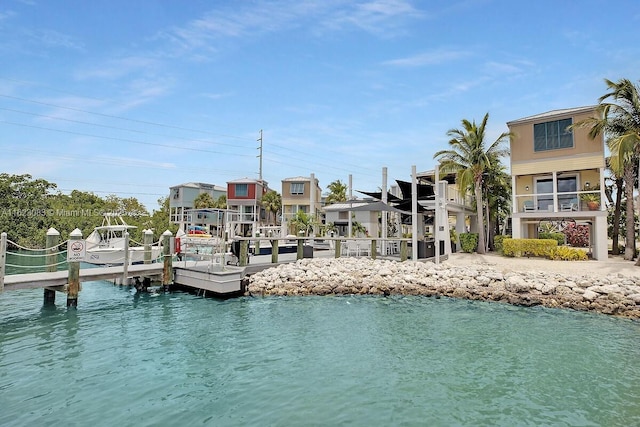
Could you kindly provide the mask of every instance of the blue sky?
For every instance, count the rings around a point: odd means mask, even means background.
[[[546,0],[530,1],[496,0],[430,1],[384,0],[240,1],[0,0],[0,124],[3,173],[26,173],[55,182],[64,193],[73,189],[138,198],[151,211],[172,185],[193,181],[224,185],[230,180],[258,176],[257,139],[263,129],[263,178],[279,192],[281,179],[315,173],[323,189],[336,178],[346,183],[351,173],[355,190],[374,191],[382,185],[382,167],[388,167],[389,180],[410,178],[412,164],[420,171],[434,168],[433,153],[447,147],[447,130],[460,127],[461,118],[480,121],[486,112],[490,113],[488,139],[492,140],[507,129],[505,122],[555,109],[592,105],[606,90],[603,79],[640,79],[640,4],[635,0]]]

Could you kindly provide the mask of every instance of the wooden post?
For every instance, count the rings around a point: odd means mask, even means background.
[[[144,264],[152,264],[152,252],[153,234],[152,230],[143,230],[144,257]]]
[[[400,243],[400,260],[402,261],[406,261],[408,258],[408,247],[407,242],[406,240],[402,240]]]
[[[335,258],[340,258],[341,254],[341,241],[340,239],[336,239],[335,242]]]
[[[5,268],[6,260],[7,238],[7,233],[3,231],[0,235],[0,292],[4,292],[4,284]]]
[[[257,238],[254,245],[254,255],[260,255],[260,235],[258,232],[256,235]]]
[[[68,279],[67,302],[67,307],[76,308],[77,306],[78,295],[80,290],[80,282],[79,278],[80,266],[80,261],[70,261],[68,264]],[[70,233],[68,244],[68,251],[74,241],[82,240],[82,232],[77,228]]]
[[[46,236],[45,251],[46,255],[45,259],[46,269],[47,272],[53,272],[57,271],[58,253],[58,246],[60,234],[55,228],[51,228],[47,231]],[[56,291],[48,288],[44,288],[44,306],[55,305],[55,295]]]
[[[303,258],[303,248],[304,240],[300,238],[298,238],[297,241],[297,258],[295,259],[299,260]]]
[[[169,291],[169,287],[173,281],[172,256],[171,251],[171,247],[170,240],[171,242],[172,233],[167,229],[162,235],[163,257],[164,262],[162,279],[163,289],[165,292]]]
[[[249,241],[247,240],[242,240],[240,241],[239,266],[243,267],[247,265],[248,263],[248,251]]]
[[[128,285],[128,269],[130,261],[130,252],[129,250],[130,236],[127,230],[124,233],[124,252],[123,269],[123,273],[120,285]]]
[[[278,241],[279,240],[275,239],[271,241],[272,252],[271,261],[274,265],[278,263],[279,248],[278,250]]]
[[[374,261],[376,259],[377,255],[377,244],[376,239],[372,239],[371,242],[371,257]]]

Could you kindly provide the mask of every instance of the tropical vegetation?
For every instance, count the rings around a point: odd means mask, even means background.
[[[623,178],[625,192],[626,236],[626,241],[624,258],[631,261],[635,255],[636,234],[635,233],[633,189],[637,174],[635,167],[640,157],[640,91],[639,87],[628,79],[623,78],[616,82],[606,79],[605,81],[608,91],[599,98],[598,117],[590,118],[574,124],[574,127],[589,127],[589,137],[594,138],[604,133],[608,136],[607,144],[610,151],[609,166],[614,176]],[[635,264],[640,266],[640,257]]]
[[[462,129],[450,129],[447,133],[450,138],[449,143],[450,149],[436,152],[433,157],[440,161],[440,173],[455,173],[461,195],[465,195],[469,189],[473,190],[479,227],[477,253],[485,253],[487,246],[484,218],[485,202],[484,192],[489,191],[487,185],[491,180],[489,176],[491,171],[498,170],[501,159],[509,154],[509,150],[503,145],[505,141],[511,134],[507,132],[500,134],[497,139],[488,145],[485,140],[486,128],[490,113],[487,113],[479,125],[466,119],[462,119]]]
[[[85,237],[97,226],[101,225],[104,213],[109,212],[119,213],[127,223],[138,227],[130,233],[133,240],[142,241],[142,230],[151,229],[154,234],[154,240],[158,240],[163,232],[168,229],[174,234],[178,227],[169,223],[169,197],[158,198],[159,208],[150,214],[136,198],[122,198],[115,195],[110,195],[103,198],[92,193],[75,190],[66,195],[57,190],[57,185],[44,179],[35,179],[29,174],[15,175],[0,173],[0,232],[6,232],[8,239],[22,246],[34,248],[43,247],[47,230],[52,227],[59,231],[62,239],[67,239],[70,232],[76,228],[80,229]]]
[[[343,183],[339,180],[335,180],[328,185],[327,188],[329,192],[327,195],[325,200],[326,204],[330,204],[347,201],[347,185]]]
[[[281,211],[282,205],[282,199],[281,195],[274,190],[270,190],[270,191],[263,195],[261,203],[266,212],[268,216],[267,219],[271,224],[277,225],[277,213]],[[269,221],[270,216],[273,221]]]

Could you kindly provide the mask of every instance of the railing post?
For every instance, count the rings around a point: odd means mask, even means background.
[[[278,263],[278,251],[279,253],[278,244],[278,240],[276,239],[272,240],[271,239],[271,243],[272,251],[271,262],[274,264]]]
[[[152,230],[147,229],[143,231],[144,256],[144,264],[148,264],[152,263],[152,252],[153,234]]]
[[[336,239],[335,242],[335,258],[340,258],[341,254],[341,239]]]
[[[5,268],[6,260],[7,238],[7,233],[3,231],[0,235],[0,292],[4,292],[4,284]]]
[[[77,308],[78,295],[80,290],[80,282],[79,278],[80,266],[80,261],[70,261],[68,264],[68,279],[67,302],[67,307]],[[80,229],[76,228],[70,234],[67,251],[69,251],[74,242],[82,239],[82,233]]]
[[[376,259],[377,255],[377,244],[376,239],[372,239],[371,242],[371,250],[370,248],[371,253],[371,257],[374,261]]]
[[[260,255],[260,233],[256,233],[256,239],[254,245],[254,255]]]
[[[163,257],[164,262],[162,279],[163,289],[166,293],[169,289],[169,287],[173,281],[172,254],[171,253],[171,246],[170,241],[173,234],[167,229],[162,235]]]
[[[248,251],[249,241],[247,240],[242,240],[240,241],[239,262],[239,266],[243,267],[247,265],[248,263]]]
[[[408,247],[407,242],[406,240],[402,240],[400,243],[400,260],[402,261],[406,261],[408,258]]]
[[[129,250],[130,236],[127,230],[124,233],[124,249],[123,272],[122,278],[121,285],[128,285],[128,268],[130,261],[130,252]]]
[[[58,246],[60,234],[55,228],[51,228],[47,231],[46,236],[45,251],[46,255],[45,259],[46,269],[47,272],[53,272],[57,271],[58,251]],[[44,305],[55,305],[55,295],[56,291],[52,289],[46,288],[44,290]]]

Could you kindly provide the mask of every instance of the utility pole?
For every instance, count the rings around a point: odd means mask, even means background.
[[[259,157],[259,180],[262,181],[263,158],[263,132],[261,128],[260,132],[260,136],[257,140],[260,144],[258,148],[260,154],[256,157]]]

